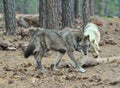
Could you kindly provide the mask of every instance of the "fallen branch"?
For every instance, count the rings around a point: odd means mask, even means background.
[[[83,66],[87,66],[87,67],[91,66],[95,66],[102,63],[106,63],[115,62],[120,64],[120,56],[118,57],[109,57],[105,58],[93,59],[82,59],[80,62],[81,65]]]
[[[110,57],[97,59],[95,60],[99,63],[105,63],[112,62],[116,62],[120,63],[120,56],[118,57]]]

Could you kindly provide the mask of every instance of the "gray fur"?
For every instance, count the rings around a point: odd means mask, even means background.
[[[82,50],[78,49],[78,46],[81,40],[82,36],[81,32],[80,31],[74,32],[73,31],[71,28],[66,28],[62,31],[55,30],[43,29],[39,29],[39,31],[35,34],[31,40],[31,41],[26,51],[25,52],[25,58],[26,58],[31,55],[30,51],[31,52],[35,55],[34,56],[36,63],[37,67],[41,70],[40,71],[44,73],[46,70],[43,66],[41,62],[45,50],[50,51],[48,50],[53,50],[58,52],[57,58],[55,62],[54,63],[54,70],[58,70],[58,65],[62,58],[65,53],[67,52],[67,53],[69,57],[74,63],[75,64],[77,69],[81,72],[85,72],[85,70],[80,66],[79,62],[77,62],[73,54],[73,53],[75,50],[80,52]],[[31,47],[34,46],[34,48]],[[30,49],[31,48],[33,49]]]

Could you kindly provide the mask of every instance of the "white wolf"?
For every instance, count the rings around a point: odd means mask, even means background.
[[[93,48],[95,52],[96,53],[95,58],[99,57],[99,53],[100,49],[99,45],[100,39],[100,33],[98,27],[93,23],[88,23],[85,27],[84,32],[84,36],[88,36],[89,34],[89,39],[91,46],[92,50]]]

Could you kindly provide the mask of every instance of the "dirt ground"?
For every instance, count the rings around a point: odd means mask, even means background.
[[[120,88],[120,63],[115,62],[99,64],[99,65],[88,67],[84,67],[86,70],[86,72],[84,73],[77,72],[74,67],[70,66],[66,66],[60,69],[60,71],[56,72],[51,69],[52,65],[55,60],[56,54],[56,52],[52,52],[52,53],[50,56],[46,57],[43,58],[43,64],[48,71],[46,73],[42,74],[38,74],[38,72],[35,68],[33,55],[27,59],[24,59],[23,55],[23,51],[20,48],[15,51],[4,50],[0,50],[0,88]],[[104,37],[102,35],[102,42],[100,48],[101,48],[100,57],[103,58],[115,57],[120,57],[120,36],[119,38],[120,30],[120,26],[116,25],[118,26],[117,32],[114,30],[106,30],[106,32],[108,32]],[[69,56],[65,55],[62,60],[61,63],[72,63],[72,61],[67,57]],[[82,58],[82,57],[81,53],[76,52],[74,53],[78,61],[79,60]],[[106,40],[103,38],[106,38],[106,35],[107,35],[110,41],[105,44],[103,44],[103,40]],[[89,53],[89,58],[91,59],[96,59],[94,58],[93,58],[92,53]],[[116,42],[116,44],[110,43],[111,41]],[[119,19],[118,24],[120,24],[120,20]],[[3,39],[7,39],[9,37],[6,37]],[[24,41],[25,43],[25,40],[21,40],[19,41]],[[15,38],[10,38],[11,40]],[[3,35],[1,34],[0,34],[1,37]],[[15,42],[20,42],[18,41],[17,41]]]

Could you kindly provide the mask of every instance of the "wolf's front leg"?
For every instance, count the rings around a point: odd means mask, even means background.
[[[65,53],[58,52],[56,61],[55,61],[54,65],[53,70],[57,71],[58,69],[58,65],[62,58],[64,54]]]
[[[73,53],[74,52],[67,52],[67,53],[69,57],[75,64],[78,70],[79,71],[83,73],[84,71],[85,73],[85,69],[84,69],[80,66],[79,62],[76,61],[74,56]]]
[[[44,67],[41,62],[43,55],[44,54],[39,52],[41,51],[36,51],[34,55],[35,61],[37,68],[41,71],[39,72],[45,73],[47,71]]]
[[[99,58],[99,55],[98,46],[95,42],[93,46],[93,47],[96,54],[94,57],[97,58]]]

